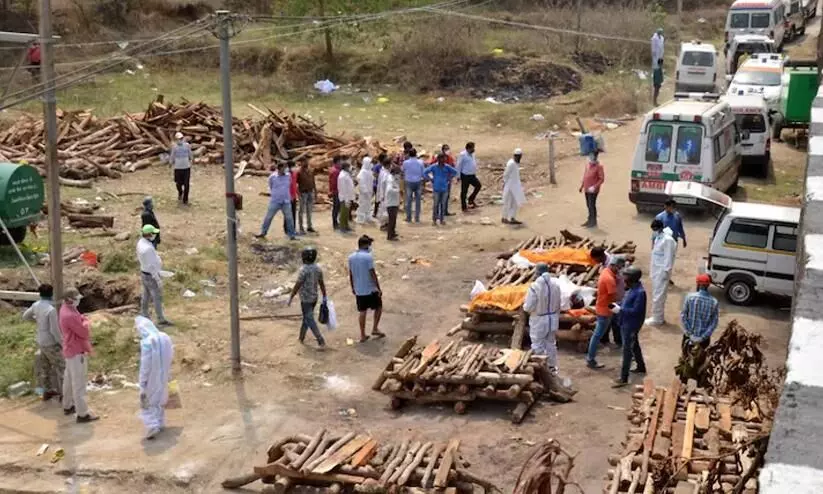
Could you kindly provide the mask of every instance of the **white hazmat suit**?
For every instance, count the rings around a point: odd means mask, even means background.
[[[523,308],[529,315],[529,332],[532,350],[537,355],[546,355],[549,371],[557,372],[557,357],[556,336],[559,326],[559,313],[561,305],[561,287],[557,280],[551,277],[548,273],[544,273],[532,283],[528,289]]]
[[[147,433],[147,438],[152,438],[165,427],[165,412],[164,408],[168,399],[168,387],[173,356],[173,345],[171,339],[166,333],[159,331],[152,321],[139,315],[135,320],[136,327],[140,338],[140,365],[139,380],[141,403],[141,409],[140,416],[144,423]]]
[[[523,206],[526,202],[526,198],[520,177],[520,165],[512,157],[507,164],[503,176],[504,185],[503,192],[503,205],[502,218],[509,220],[514,219],[519,208]]]
[[[652,315],[645,323],[652,325],[661,325],[665,323],[665,306],[669,284],[674,263],[677,244],[670,228],[666,227],[654,238],[651,256],[650,276],[652,284]]]
[[[383,165],[378,175],[377,190],[377,194],[376,198],[379,203],[377,218],[381,225],[387,223],[388,217],[386,198],[386,193],[388,181],[390,180],[391,174],[386,165]]]
[[[651,38],[651,45],[652,67],[654,69],[659,67],[658,61],[664,58],[664,45],[665,41],[664,36],[656,32]]]
[[[359,202],[356,220],[358,224],[363,224],[371,220],[371,210],[372,198],[374,191],[374,175],[371,169],[371,159],[365,158],[361,169],[357,176],[358,184]]]

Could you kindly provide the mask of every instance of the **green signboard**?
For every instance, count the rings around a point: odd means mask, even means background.
[[[44,184],[36,168],[29,165],[21,165],[5,162],[0,162],[0,216],[9,228],[13,228],[27,225],[39,219],[44,201]]]

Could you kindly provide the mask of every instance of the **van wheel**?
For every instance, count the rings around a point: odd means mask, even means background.
[[[755,293],[755,286],[750,279],[739,277],[725,283],[725,291],[726,297],[732,304],[739,305],[750,305],[754,299]]]
[[[759,171],[759,176],[762,178],[768,178],[769,174],[769,171],[771,160],[770,152],[767,152],[765,155]]]
[[[776,113],[773,119],[772,130],[772,138],[777,141],[781,141],[781,137],[783,128],[783,123],[782,118],[783,117]]]
[[[20,227],[10,228],[8,229],[10,234],[15,243],[18,244],[22,243],[25,238],[27,233],[27,229],[24,225]],[[1,229],[0,232],[0,245],[10,245],[9,239]]]

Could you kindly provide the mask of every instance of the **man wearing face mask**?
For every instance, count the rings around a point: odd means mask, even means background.
[[[178,194],[178,202],[188,206],[189,197],[191,170],[191,163],[193,159],[193,155],[190,144],[184,140],[184,136],[180,131],[175,134],[176,142],[173,144],[169,154],[169,160],[172,165],[174,172],[174,179]]]
[[[159,325],[172,325],[164,316],[162,304],[162,280],[160,274],[162,263],[153,244],[153,240],[160,230],[151,225],[145,225],[142,229],[142,238],[138,241],[136,249],[141,272],[141,280],[143,289],[141,299],[141,309],[140,314],[144,317],[149,318],[149,302],[153,301]]]
[[[169,336],[160,330],[148,319],[138,315],[135,319],[135,325],[140,341],[140,360],[139,375],[140,397],[140,415],[146,429],[145,439],[150,440],[154,439],[165,427],[165,407],[168,400],[170,375],[173,356],[173,345]]]
[[[63,340],[63,354],[66,364],[63,382],[63,400],[62,404],[65,415],[76,414],[76,423],[87,423],[100,419],[95,415],[91,413],[86,402],[86,387],[88,368],[88,359],[92,351],[90,339],[90,323],[86,317],[79,313],[78,306],[82,297],[77,289],[73,287],[66,290],[61,308],[59,312],[59,324]]]
[[[651,256],[651,265],[650,274],[652,285],[652,315],[644,323],[652,326],[660,326],[665,324],[665,306],[668,288],[673,268],[677,244],[672,234],[672,230],[664,225],[660,219],[654,219],[650,225],[653,232],[652,239],[653,244]]]

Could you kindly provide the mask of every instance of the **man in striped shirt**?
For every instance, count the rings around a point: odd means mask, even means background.
[[[696,277],[697,290],[689,294],[685,297],[681,314],[681,322],[684,335],[682,343],[682,349],[684,357],[692,352],[694,347],[699,348],[698,352],[702,353],[709,345],[711,336],[718,326],[719,318],[719,303],[713,296],[709,294],[708,289],[711,284],[711,277],[707,274],[701,274]]]

